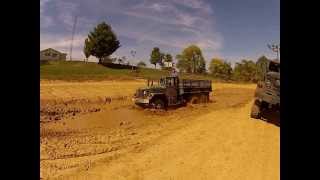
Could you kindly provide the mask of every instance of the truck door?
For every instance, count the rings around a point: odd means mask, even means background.
[[[170,77],[166,78],[166,89],[165,94],[168,100],[168,105],[177,104],[178,92],[177,94],[178,88],[178,79],[174,77]]]

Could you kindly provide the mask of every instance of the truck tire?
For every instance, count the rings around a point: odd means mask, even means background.
[[[207,94],[201,94],[200,97],[200,102],[203,103],[208,103],[209,99],[209,95]]]
[[[191,97],[190,102],[192,104],[196,104],[200,103],[200,99],[199,96],[198,96],[195,95]]]
[[[251,111],[251,115],[250,113],[251,118],[260,119],[261,117],[261,112],[260,107],[256,104],[254,103],[252,106]]]
[[[161,99],[157,98],[159,99],[155,99],[152,103],[152,107],[155,109],[165,109],[166,105],[165,107],[165,102]]]

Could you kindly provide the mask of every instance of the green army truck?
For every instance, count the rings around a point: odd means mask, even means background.
[[[133,102],[134,100],[135,104],[144,108],[165,109],[171,106],[183,105],[189,102],[194,104],[199,103],[205,103],[209,101],[209,96],[212,91],[212,84],[210,80],[197,80],[181,79],[176,76],[171,76],[167,77],[164,77],[159,80],[147,80],[147,87],[143,88],[139,88],[134,95]]]

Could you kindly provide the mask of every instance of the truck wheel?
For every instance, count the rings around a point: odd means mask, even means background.
[[[198,104],[200,102],[200,98],[197,96],[192,96],[190,100],[190,103],[193,104]]]
[[[261,112],[260,107],[256,104],[255,103],[252,105],[251,112],[251,116],[250,114],[251,118],[260,119],[261,117]]]
[[[200,102],[203,103],[208,103],[209,99],[209,96],[206,94],[202,94],[200,97]]]
[[[157,100],[154,100],[152,104],[153,108],[158,109],[165,109],[165,105],[164,101],[160,99],[155,99]]]

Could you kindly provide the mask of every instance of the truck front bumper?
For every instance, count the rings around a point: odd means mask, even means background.
[[[132,100],[135,104],[140,106],[144,106],[144,107],[149,105],[150,100],[147,98],[133,98]]]

